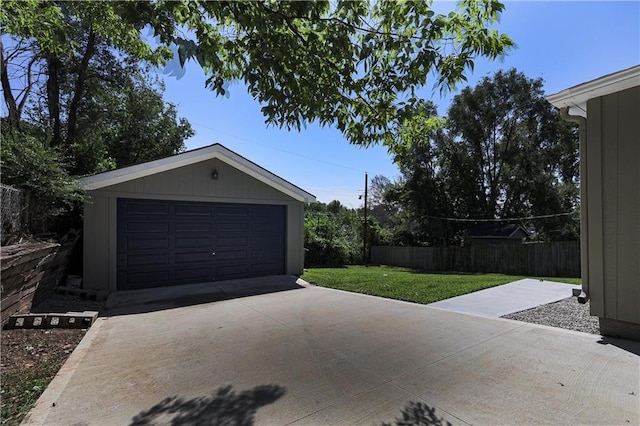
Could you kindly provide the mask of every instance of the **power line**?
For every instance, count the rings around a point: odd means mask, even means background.
[[[213,128],[196,122],[191,122],[191,124],[208,129],[233,138],[255,145],[261,146],[278,151],[310,160],[354,171],[365,173],[365,170],[355,168],[336,163],[331,162],[324,160],[322,160],[301,154],[285,150],[264,144],[259,143],[225,132]]]
[[[456,222],[506,222],[511,221],[532,220],[539,219],[573,215],[577,213],[577,210],[572,212],[568,212],[535,216],[519,217],[510,218],[492,219],[484,219],[480,218],[476,219],[470,218],[453,218],[449,217],[427,216],[423,216],[428,218]]]

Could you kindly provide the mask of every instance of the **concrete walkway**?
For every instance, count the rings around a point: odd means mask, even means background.
[[[170,309],[98,319],[30,413],[24,424],[56,425],[234,424],[280,425],[295,424],[379,424],[400,418],[433,423],[443,419],[454,424],[640,424],[640,343],[631,342],[497,318],[480,317],[414,304],[316,287],[311,287]]]
[[[531,279],[524,279],[515,282],[482,290],[464,295],[429,304],[428,306],[459,312],[488,317],[499,317],[561,300],[572,296],[572,289],[582,287],[561,283]]]

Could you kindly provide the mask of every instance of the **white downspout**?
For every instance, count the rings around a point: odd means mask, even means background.
[[[587,176],[586,165],[587,161],[586,138],[586,126],[587,122],[585,117],[569,114],[569,107],[562,107],[560,110],[560,117],[567,121],[579,124],[579,149],[580,171],[580,203],[581,207],[580,212],[580,235],[582,291],[578,298],[578,302],[582,304],[586,303],[589,299],[588,253],[588,236],[587,229],[588,219],[587,196]]]

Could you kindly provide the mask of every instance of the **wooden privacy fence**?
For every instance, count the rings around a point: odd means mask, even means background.
[[[580,245],[579,241],[521,244],[501,244],[460,247],[401,247],[375,246],[371,247],[371,263],[391,265],[436,272],[489,272],[516,275],[525,275],[545,277],[580,277]]]

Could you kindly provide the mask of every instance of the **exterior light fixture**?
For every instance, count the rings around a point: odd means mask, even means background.
[[[214,180],[218,180],[218,173],[216,169],[214,169],[212,173],[212,179]]]

